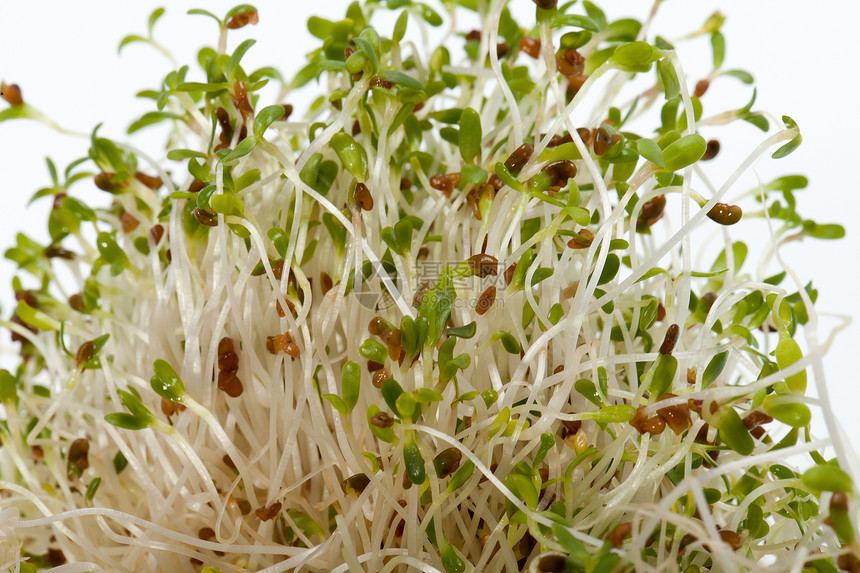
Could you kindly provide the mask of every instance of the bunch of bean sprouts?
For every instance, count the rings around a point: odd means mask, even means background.
[[[722,70],[720,18],[714,17],[698,32],[714,42],[714,72],[692,86],[671,43],[649,35],[649,21],[608,21],[596,5],[537,1],[533,28],[515,23],[504,0],[445,2],[446,18],[424,3],[390,0],[351,5],[344,21],[312,19],[308,29],[323,42],[294,80],[285,82],[273,67],[247,73],[240,62],[251,41],[227,53],[227,34],[266,16],[243,4],[217,20],[221,34],[217,47],[200,50],[199,69],[171,71],[160,88],[141,93],[156,106],[129,130],[164,121],[172,125],[167,150],[149,152],[93,134],[87,158],[70,166],[41,196],[53,197],[47,246],[21,235],[6,256],[19,264],[15,314],[2,323],[22,345],[19,369],[0,372],[0,394],[5,412],[0,433],[0,569],[15,571],[266,571],[742,571],[859,570],[851,476],[857,473],[827,403],[814,303],[816,295],[778,256],[782,241],[837,238],[842,229],[800,218],[792,195],[806,180],[792,175],[739,194],[734,182],[761,159],[788,154],[801,140],[796,125],[750,109],[703,113],[708,84],[743,76]],[[734,171],[716,174],[707,163],[719,149],[697,131],[744,119],[767,132]],[[731,225],[759,219],[771,240],[757,267],[743,266],[749,247],[731,238]],[[4,85],[5,118],[44,119],[13,85]],[[722,252],[712,266],[702,265],[693,235],[717,229]],[[308,83],[322,91],[302,119],[291,118],[290,93]],[[833,439],[809,435],[810,405],[825,413]],[[84,184],[109,194],[97,207],[75,197]],[[393,29],[371,27],[373,15],[391,9],[399,16]],[[284,87],[269,106],[258,92],[268,80]],[[437,26],[449,26],[441,44],[427,47]],[[455,27],[478,14],[482,29]],[[820,398],[805,395],[809,371]]]

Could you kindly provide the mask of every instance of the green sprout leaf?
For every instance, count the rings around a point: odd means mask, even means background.
[[[357,143],[353,137],[345,133],[338,133],[333,136],[330,141],[330,145],[335,151],[345,169],[350,172],[353,176],[360,180],[364,180],[367,175],[368,161],[366,152],[362,146]]]
[[[834,465],[817,465],[806,471],[801,477],[804,484],[812,490],[821,491],[841,491],[850,493],[853,492],[853,484],[850,476],[842,469]]]
[[[155,374],[150,380],[150,384],[153,390],[161,397],[172,402],[183,403],[187,395],[184,385],[178,374],[169,363],[162,359],[158,359],[154,362],[153,367]]]
[[[482,131],[480,115],[473,109],[468,107],[463,110],[459,120],[459,146],[461,155],[466,163],[473,163],[479,156],[481,152]]]
[[[347,361],[342,368],[342,376],[341,380],[343,401],[347,408],[350,413],[357,403],[360,391],[361,370],[358,364],[353,361]]]
[[[441,555],[442,563],[446,573],[464,573],[466,568],[465,563],[459,556],[454,548],[450,544],[446,544],[441,551]]]
[[[404,444],[403,450],[404,462],[407,477],[413,484],[418,485],[422,484],[426,479],[425,463],[418,447],[413,440],[407,440]]]
[[[692,134],[682,137],[669,145],[663,150],[663,155],[665,159],[665,167],[667,171],[676,171],[694,163],[702,157],[707,149],[707,144],[703,137],[697,134]]]
[[[660,58],[660,54],[658,50],[646,42],[639,41],[619,45],[612,55],[610,61],[621,70],[628,72],[646,72],[650,70],[652,63]]]
[[[742,455],[747,456],[751,454],[754,449],[755,444],[743,422],[736,410],[730,406],[723,406],[719,411],[719,423],[718,425],[720,438],[731,448]]]
[[[257,113],[254,122],[253,133],[258,140],[262,140],[265,132],[272,123],[282,118],[285,114],[285,108],[281,105],[271,105],[264,108]]]

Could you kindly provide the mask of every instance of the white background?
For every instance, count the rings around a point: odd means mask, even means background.
[[[758,88],[757,108],[794,117],[804,134],[804,145],[786,160],[765,160],[757,167],[764,181],[785,173],[800,172],[810,177],[810,188],[798,194],[799,212],[818,221],[843,223],[849,235],[840,242],[807,241],[783,248],[783,255],[805,280],[812,278],[820,293],[818,311],[860,316],[858,259],[860,254],[860,191],[853,169],[860,166],[860,158],[852,146],[860,127],[857,108],[860,4],[847,0],[811,3],[805,0],[669,0],[663,3],[653,29],[671,40],[695,29],[717,8],[728,17],[722,31],[727,39],[726,68],[743,68],[755,74]],[[85,2],[4,2],[0,11],[0,79],[20,84],[25,99],[71,130],[88,133],[95,124],[104,122],[103,135],[122,139],[130,119],[150,110],[151,102],[133,97],[137,90],[157,87],[170,66],[165,58],[143,44],[128,45],[120,57],[116,48],[124,34],[145,32],[147,15],[159,4],[148,1],[126,2],[92,0]],[[0,123],[0,247],[10,246],[18,229],[45,241],[48,199],[25,208],[33,191],[50,183],[43,158],[49,154],[60,168],[86,153],[87,140],[60,135],[36,123],[17,121]],[[258,3],[260,24],[230,33],[230,49],[251,35],[259,40],[243,61],[247,69],[274,64],[289,78],[304,62],[303,54],[316,45],[303,24],[312,12],[335,20],[345,12],[347,0],[286,1]],[[860,432],[860,380],[856,372],[860,349],[857,324],[839,334],[825,362],[828,386],[836,413],[852,437]],[[156,38],[166,45],[180,63],[194,64],[197,49],[205,43],[215,44],[216,28],[212,20],[184,14],[190,8],[202,6],[222,16],[233,4],[220,1],[192,2],[173,1],[156,29]],[[749,89],[726,78],[709,96],[707,111],[740,107],[748,100]],[[709,71],[710,47],[705,37],[684,46],[681,56],[693,82]],[[731,133],[735,148],[725,146],[722,154],[728,170],[763,138],[755,128],[740,126]],[[629,15],[643,20],[651,4],[644,0],[604,1],[610,19]],[[0,263],[0,301],[7,319],[13,302],[10,283],[13,266],[5,260]],[[163,143],[163,131],[144,131],[132,141],[156,152]],[[516,13],[533,14],[530,0],[511,0]],[[13,351],[5,331],[0,339],[4,359]],[[824,321],[820,338],[825,339],[837,321]]]

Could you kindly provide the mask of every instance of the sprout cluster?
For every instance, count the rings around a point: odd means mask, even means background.
[[[171,71],[159,87],[138,93],[155,108],[130,124],[129,133],[160,122],[171,125],[166,150],[148,153],[92,132],[88,154],[61,172],[48,160],[52,183],[33,197],[51,200],[48,246],[21,234],[6,256],[17,264],[15,313],[1,323],[21,345],[18,369],[0,372],[0,396],[5,414],[0,432],[0,570],[29,571],[79,561],[112,571],[426,571],[811,571],[860,570],[853,485],[841,442],[810,436],[811,406],[829,407],[807,395],[808,371],[820,379],[821,351],[815,336],[817,291],[780,262],[778,247],[787,240],[840,238],[843,228],[802,218],[795,208],[806,178],[790,174],[740,194],[733,184],[761,158],[787,156],[802,140],[795,122],[753,110],[755,96],[741,109],[705,112],[711,82],[754,81],[746,71],[723,69],[725,45],[718,13],[686,38],[710,37],[714,71],[692,84],[669,40],[648,33],[651,18],[609,21],[596,4],[535,0],[534,22],[515,22],[504,0],[447,0],[435,7],[411,0],[353,2],[342,20],[311,18],[307,28],[321,42],[292,80],[271,67],[247,71],[241,63],[253,40],[226,51],[229,32],[266,16],[243,4],[222,18],[200,9],[189,12],[217,22],[218,44],[199,50],[196,66]],[[707,162],[719,153],[718,126],[740,119],[765,132],[735,171],[715,174]],[[3,84],[1,120],[28,118],[56,125],[27,103],[19,86]],[[731,239],[731,226],[759,219],[771,239],[752,264],[748,245]],[[716,231],[722,250],[710,266],[700,267],[695,233]],[[300,119],[292,115],[291,92],[308,84],[321,93]],[[87,185],[105,192],[105,202],[91,206],[75,196]],[[124,38],[166,50],[152,36],[161,8],[150,17],[148,35]],[[374,15],[393,10],[395,26],[372,27]],[[281,88],[268,103],[259,91],[270,82]],[[480,29],[461,29],[456,22],[481,21]]]

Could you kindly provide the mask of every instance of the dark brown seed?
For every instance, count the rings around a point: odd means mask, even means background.
[[[70,296],[68,300],[69,306],[76,311],[81,312],[86,308],[83,296],[79,293]]]
[[[660,409],[656,412],[666,423],[675,434],[679,435],[689,428],[692,424],[691,418],[688,407],[682,403],[678,405],[668,406]],[[661,400],[670,397],[674,397],[674,394],[666,394],[661,397]]]
[[[556,147],[563,144],[572,142],[572,136],[568,133],[564,133],[563,135],[559,134],[553,135],[547,144],[548,148]]]
[[[504,186],[504,182],[494,173],[489,176],[488,183],[493,186],[496,191],[500,191]]]
[[[395,83],[391,81],[384,80],[378,77],[379,76],[375,76],[370,80],[369,87],[372,88],[379,87],[385,89],[390,90],[394,87]]]
[[[711,82],[707,79],[702,79],[697,82],[695,86],[693,96],[699,98],[703,96],[707,91]]]
[[[568,99],[568,104],[573,99],[588,79],[589,76],[582,74],[578,74],[576,75],[567,77],[568,83],[566,91],[566,95]]]
[[[242,80],[237,80],[234,85],[231,94],[231,99],[234,106],[241,114],[246,125],[253,111],[253,109],[249,100],[245,84]],[[239,140],[245,139],[240,135]]]
[[[202,540],[208,541],[214,539],[215,539],[216,535],[215,531],[209,527],[203,527],[198,532],[198,538]]]
[[[189,186],[188,192],[196,193],[206,187],[205,183],[197,179],[194,179]]]
[[[344,51],[344,52],[345,59],[348,59],[351,55],[355,53],[355,49],[351,46],[347,46]]]
[[[330,291],[333,286],[333,282],[331,277],[324,271],[320,273],[320,288],[323,295]]]
[[[499,42],[497,45],[497,58],[500,59],[504,58],[510,50],[510,45],[506,42]]]
[[[218,388],[229,396],[233,398],[240,396],[243,392],[243,387],[241,381],[234,371],[219,371],[217,383]]]
[[[467,261],[470,268],[475,272],[478,277],[483,278],[489,275],[497,276],[498,272],[498,258],[483,253],[479,253],[470,257]]]
[[[642,430],[639,431],[642,433],[647,432],[653,435],[659,435],[664,431],[666,424],[662,417],[656,416],[645,420],[642,424]]]
[[[372,377],[372,382],[373,386],[377,388],[381,388],[385,381],[390,378],[390,374],[384,368],[374,371]]]
[[[61,549],[57,548],[48,548],[46,556],[48,563],[53,567],[58,567],[66,563],[67,561]]]
[[[216,110],[216,117],[221,129],[221,134],[222,142],[228,144],[232,138],[233,132],[233,127],[230,119],[229,114],[225,108],[219,106]]]
[[[172,402],[166,398],[161,398],[161,413],[168,417],[168,418],[174,414],[183,411],[186,407],[176,402]]]
[[[772,417],[765,413],[757,410],[754,410],[747,415],[743,420],[745,427],[749,430],[753,429],[773,421]]]
[[[640,214],[637,220],[637,226],[651,226],[661,219],[663,215],[666,203],[665,195],[657,195],[643,204]]]
[[[282,280],[283,270],[285,262],[284,259],[280,259],[273,262],[271,262],[271,266],[273,274],[278,281]],[[289,271],[288,282],[294,283],[295,278],[291,270]]]
[[[561,573],[566,570],[567,564],[567,559],[560,555],[556,555],[547,555],[540,557],[538,564],[538,568],[541,573]],[[539,0],[533,0],[537,3]]]
[[[601,127],[596,130],[593,145],[594,153],[597,155],[602,155],[606,153],[613,144],[614,137],[610,135],[608,131],[605,128]]]
[[[139,221],[134,216],[127,212],[123,211],[120,216],[121,227],[123,232],[127,234],[132,232],[139,226]]]
[[[672,353],[678,339],[680,328],[678,324],[672,324],[668,328],[661,346],[659,352],[662,355],[668,355]]]
[[[251,505],[247,500],[240,498],[233,498],[239,510],[242,515],[246,515],[250,513],[251,509]]]
[[[194,217],[197,222],[205,226],[214,227],[218,225],[217,213],[212,209],[205,209],[195,208],[193,212]]]
[[[541,40],[536,38],[526,37],[520,38],[519,46],[520,50],[527,54],[529,56],[535,59],[538,59],[540,55],[541,45]]]
[[[628,537],[629,537],[632,531],[632,524],[629,522],[624,522],[616,526],[610,534],[609,539],[613,546],[617,549],[621,549],[623,545],[623,541]]]
[[[354,137],[360,134],[361,130],[360,125],[358,121],[354,121],[351,132],[352,136]]]
[[[565,76],[574,76],[582,74],[584,69],[585,59],[578,51],[567,49],[559,52],[556,57],[556,65],[559,72]]]
[[[695,369],[689,368],[687,368],[686,379],[688,384],[693,385],[696,383],[696,378],[697,374]]]
[[[234,342],[232,338],[228,337],[222,337],[218,343],[217,352],[219,356],[229,353],[234,352]],[[221,367],[219,363],[219,368],[220,366],[222,370],[226,368]]]
[[[385,412],[379,412],[371,417],[370,423],[376,427],[383,428],[387,428],[391,427],[394,423],[394,418]]]
[[[81,472],[89,467],[88,458],[89,444],[88,439],[81,438],[74,440],[70,446],[67,459],[68,465],[77,467]]]
[[[564,365],[559,365],[553,370],[553,374],[557,374],[564,371]]]
[[[229,455],[225,454],[222,458],[223,463],[229,468],[232,469],[236,469],[237,467],[235,463]]]
[[[367,368],[368,372],[376,372],[384,368],[384,365],[380,363],[368,360],[367,364]]]
[[[504,274],[504,278],[506,285],[510,285],[516,268],[517,264],[518,263],[514,262],[505,270]]]
[[[366,474],[360,473],[349,477],[341,482],[341,486],[345,494],[353,492],[359,495],[363,492],[370,483],[370,479]]]
[[[402,177],[400,181],[400,189],[403,190],[410,189],[412,186],[412,181],[406,177]]]
[[[659,302],[658,305],[656,321],[661,322],[663,321],[666,315],[666,311],[664,306],[663,306],[662,302]]]
[[[596,131],[592,129],[586,128],[577,128],[577,133],[584,144],[588,147],[592,146],[594,136]]]
[[[64,198],[69,196],[65,193],[60,192],[55,195],[53,200],[52,209],[61,209]]]
[[[44,249],[44,254],[46,258],[61,258],[66,260],[70,260],[74,258],[74,253],[58,245],[52,244]]]
[[[399,329],[392,329],[389,333],[384,336],[383,339],[387,346],[388,351],[388,355],[391,360],[397,360],[400,356],[402,347],[401,340],[401,333]]]
[[[147,187],[153,190],[156,190],[160,188],[162,184],[162,180],[158,177],[148,175],[141,172],[137,171],[134,176],[138,181]]]
[[[594,239],[592,232],[584,228],[578,231],[576,236],[572,237],[568,242],[568,247],[575,249],[582,249],[590,247]]]
[[[665,429],[666,424],[662,417],[658,416],[653,416],[647,419],[642,412],[645,407],[639,407],[633,419],[629,421],[629,424],[635,428],[640,434],[649,433],[653,435],[661,434]]]
[[[4,84],[0,89],[0,96],[12,106],[20,106],[24,104],[20,88],[17,84]]]
[[[740,221],[742,217],[742,209],[736,205],[729,205],[725,203],[716,203],[708,213],[707,216],[712,220],[722,225],[727,226],[733,225]]]
[[[446,197],[450,197],[452,195],[453,191],[460,183],[462,179],[461,173],[457,172],[458,173],[440,174],[435,175],[430,178],[430,183],[431,187],[443,193]]]
[[[549,10],[553,9],[557,7],[558,0],[532,0],[539,8]]]
[[[703,400],[695,399],[688,399],[688,406],[690,410],[700,414],[702,410]],[[719,403],[716,401],[712,401],[710,404],[710,413],[715,414],[719,407]]]
[[[38,329],[24,322],[16,312],[12,318],[11,322],[20,326],[35,334],[38,333]],[[18,333],[13,331],[11,334],[11,341],[16,342],[26,343],[28,342],[27,338]]]
[[[570,436],[574,436],[581,428],[582,424],[582,420],[561,420],[562,424],[562,438],[564,439]]]
[[[85,341],[79,348],[75,356],[76,365],[79,369],[84,364],[93,359],[95,352],[95,346],[93,341]]]
[[[227,372],[235,372],[238,370],[239,358],[236,352],[231,350],[218,354],[218,364],[219,370]]]
[[[473,216],[478,220],[482,220],[482,215],[480,211],[480,208],[477,190],[478,189],[474,188],[469,191],[466,200],[472,211]],[[491,188],[493,187],[486,184]]]
[[[852,553],[842,553],[837,559],[837,565],[840,570],[848,571],[850,573],[856,573],[860,572],[860,559]]]
[[[15,301],[24,301],[30,306],[34,308],[38,308],[39,306],[38,302],[34,294],[29,290],[20,290],[15,292]]]
[[[365,211],[369,211],[373,209],[374,203],[373,198],[367,186],[363,183],[359,182],[355,186],[353,193],[353,200],[358,203],[361,209]]]
[[[260,520],[265,522],[270,520],[277,516],[283,506],[280,502],[276,502],[266,507],[258,508],[255,513]]]
[[[393,325],[381,317],[375,317],[368,323],[368,332],[374,336],[383,336],[388,334],[393,329]]]
[[[464,37],[466,41],[473,41],[480,42],[481,36],[481,30],[474,29],[466,33]]]
[[[834,491],[829,504],[830,512],[847,512],[849,509],[849,502],[847,494],[843,491]]]
[[[124,185],[121,183],[111,181],[115,175],[113,172],[101,172],[94,176],[94,185],[101,190],[111,192],[121,189]]]
[[[285,333],[267,337],[266,345],[269,352],[273,354],[285,353],[294,358],[299,357],[300,351],[289,332],[285,332]]]
[[[290,117],[294,110],[292,105],[290,104],[281,104],[284,109],[284,115],[279,118],[280,121],[285,121]]]
[[[729,530],[719,530],[719,535],[723,542],[724,542],[731,546],[733,550],[737,551],[741,548],[742,544],[741,536],[737,533]]]
[[[467,198],[474,215],[477,220],[482,220],[481,203],[491,202],[494,200],[496,191],[495,187],[489,183],[484,183],[475,188],[474,187]],[[487,237],[485,237],[486,242]]]
[[[569,179],[575,177],[577,172],[577,168],[573,162],[569,160],[560,160],[548,164],[541,170],[551,176],[552,186],[561,188],[567,185]]]
[[[459,468],[462,457],[461,451],[455,447],[451,447],[444,450],[437,455],[434,459],[434,465],[439,479],[443,479],[451,475]]]
[[[249,24],[256,25],[259,21],[258,11],[254,10],[250,10],[233,15],[227,20],[226,27],[229,29],[239,29]]]
[[[507,159],[504,164],[507,169],[514,175],[516,176],[526,164],[533,153],[533,147],[528,143],[524,143],[514,151]]]
[[[707,143],[706,150],[702,158],[704,160],[708,160],[712,159],[717,156],[720,150],[720,144],[718,140],[711,139]]]
[[[478,315],[483,315],[488,311],[495,301],[497,288],[494,286],[489,286],[480,296],[475,309]]]

